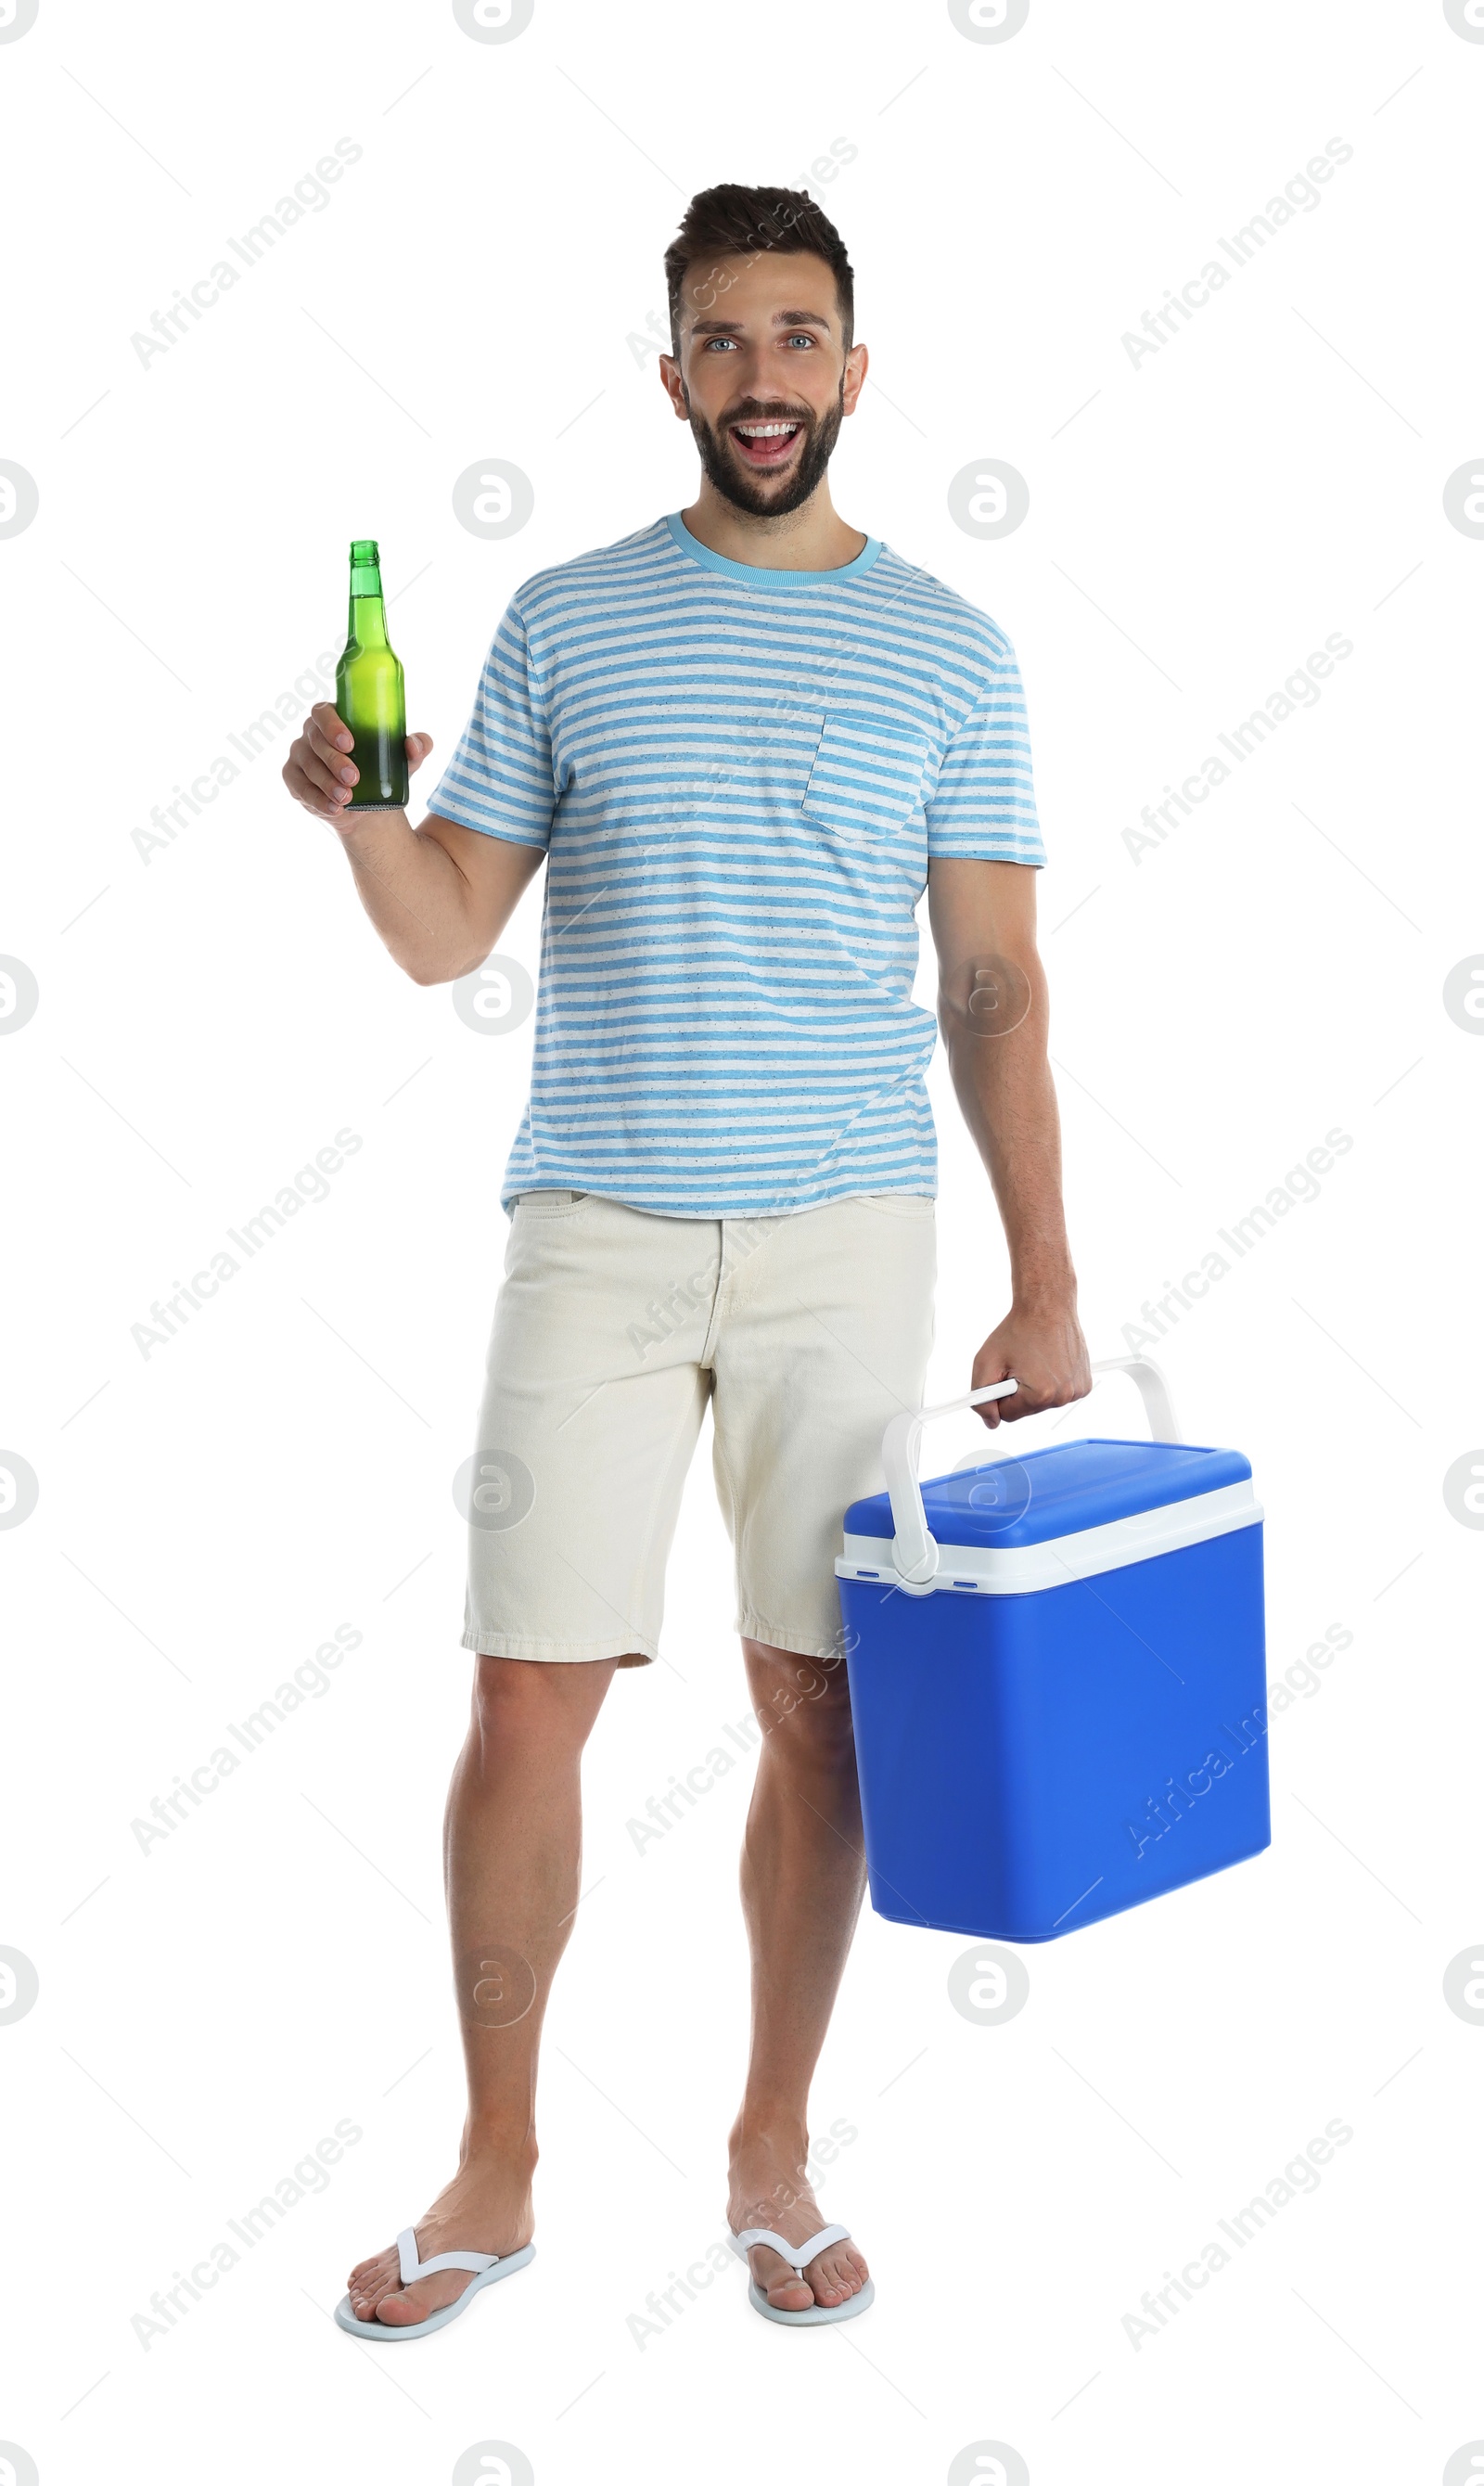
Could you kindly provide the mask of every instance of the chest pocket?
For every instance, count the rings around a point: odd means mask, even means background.
[[[903,834],[918,810],[927,754],[925,739],[855,716],[826,715],[801,808],[807,817],[819,821],[841,840],[865,843]]]

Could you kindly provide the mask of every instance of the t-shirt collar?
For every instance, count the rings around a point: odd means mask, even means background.
[[[680,512],[669,513],[663,521],[680,553],[700,566],[736,580],[757,593],[791,593],[820,589],[853,581],[870,569],[883,548],[881,541],[869,536],[862,551],[849,564],[824,570],[789,570],[741,563],[714,552],[691,534]]]

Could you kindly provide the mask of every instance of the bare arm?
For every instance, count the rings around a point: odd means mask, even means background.
[[[929,922],[940,964],[940,1020],[958,1101],[990,1176],[1010,1254],[1013,1306],[975,1357],[973,1388],[1014,1375],[1022,1385],[1013,1397],[978,1410],[986,1425],[1070,1402],[1090,1389],[1089,1362],[1076,1312],[1077,1289],[1061,1202],[1059,1119],[1047,1051],[1049,1011],[1046,980],[1035,944],[1035,870],[1013,863],[938,860],[928,868]]]
[[[329,703],[315,706],[281,773],[291,795],[313,815],[332,822],[345,849],[364,906],[394,959],[420,985],[453,981],[480,965],[488,954],[543,859],[541,849],[466,828],[433,813],[414,830],[404,810],[375,810],[358,815],[347,808],[356,773],[349,760],[351,736]],[[408,768],[416,770],[433,748],[429,735],[407,736]]]

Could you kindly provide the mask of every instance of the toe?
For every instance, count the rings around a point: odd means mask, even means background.
[[[810,2281],[816,2301],[828,2308],[842,2303],[860,2291],[867,2275],[863,2257],[845,2246],[828,2249],[808,2265],[806,2275]]]
[[[382,2297],[376,2307],[376,2318],[390,2327],[407,2327],[420,2323],[456,2300],[470,2284],[469,2275],[455,2272],[441,2274],[406,2288],[397,2286]]]
[[[416,2301],[413,2291],[398,2289],[388,2292],[380,2298],[375,2306],[375,2318],[389,2327],[406,2327],[424,2318],[426,2308]]]
[[[750,2269],[770,2305],[775,2310],[793,2311],[802,2310],[814,2301],[812,2288],[775,2251],[768,2248],[756,2248],[750,2257]]]
[[[352,2311],[358,2319],[369,2319],[387,2290],[396,2284],[398,2267],[395,2254],[383,2253],[369,2258],[356,2266],[349,2276],[347,2286]]]

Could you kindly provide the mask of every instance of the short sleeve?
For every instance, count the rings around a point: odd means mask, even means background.
[[[485,662],[472,714],[451,760],[430,797],[430,810],[442,816],[488,835],[545,849],[549,843],[556,796],[549,728],[522,616],[513,602],[503,618]]]
[[[926,809],[928,857],[933,858],[991,859],[1042,867],[1046,860],[1035,805],[1025,696],[1014,649],[1002,637],[997,652],[988,659],[988,679],[980,695],[948,742]]]

